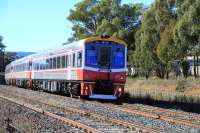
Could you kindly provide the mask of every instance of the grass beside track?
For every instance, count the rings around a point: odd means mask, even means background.
[[[135,99],[146,99],[155,101],[174,102],[183,103],[196,104],[200,104],[200,79],[195,79],[191,77],[187,79],[179,78],[170,79],[168,80],[164,79],[160,79],[153,77],[149,79],[148,80],[140,78],[128,78],[127,81],[125,89],[125,96]]]

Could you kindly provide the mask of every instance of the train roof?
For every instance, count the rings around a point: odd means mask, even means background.
[[[85,39],[79,41],[82,42],[84,44],[85,44],[96,41],[107,41],[114,42],[125,45],[126,47],[127,45],[127,43],[121,40],[114,37],[102,36],[92,36],[94,37],[89,37]]]

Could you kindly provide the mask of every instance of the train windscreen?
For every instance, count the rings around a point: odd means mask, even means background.
[[[86,66],[89,66],[103,68],[107,69],[124,68],[125,64],[125,46],[117,43],[111,42],[94,42],[86,45],[86,61]]]

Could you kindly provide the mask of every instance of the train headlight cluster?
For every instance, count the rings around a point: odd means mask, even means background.
[[[88,90],[90,88],[87,86],[85,86],[85,90]]]

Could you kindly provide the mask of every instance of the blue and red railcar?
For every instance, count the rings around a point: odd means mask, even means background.
[[[79,41],[64,45],[58,48],[35,54],[16,60],[12,62],[6,66],[6,70],[5,79],[7,84],[15,85],[36,90],[40,89],[42,90],[54,92],[60,92],[74,96],[85,96],[90,98],[111,99],[116,99],[121,97],[124,91],[124,87],[126,79],[126,74],[127,46],[125,42],[121,40],[111,37],[100,37],[96,36],[94,37],[90,37]]]

